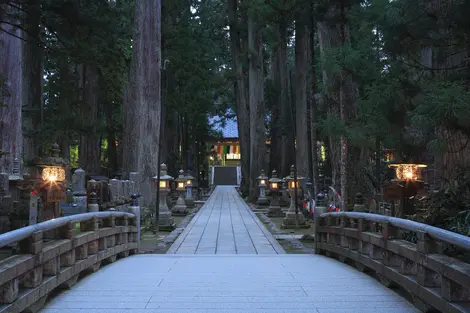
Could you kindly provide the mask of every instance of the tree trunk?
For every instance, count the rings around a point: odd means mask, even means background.
[[[22,100],[23,92],[22,69],[22,40],[16,37],[22,37],[22,33],[19,29],[2,23],[1,28],[16,36],[10,35],[3,31],[0,31],[0,41],[1,45],[0,56],[0,88],[0,104],[0,152],[9,153],[0,158],[0,172],[11,174],[14,157],[22,160],[23,135],[22,137]],[[17,22],[12,20],[12,24]]]
[[[240,144],[241,163],[242,175],[242,191],[249,189],[250,165],[250,135],[249,108],[247,102],[246,87],[245,89],[246,81],[243,69],[242,40],[237,13],[237,0],[228,0],[228,12],[230,27],[230,36],[232,56],[232,67],[235,76],[234,85],[236,104],[236,110]]]
[[[81,75],[80,75],[83,93],[82,97],[81,116],[82,128],[79,137],[79,158],[78,162],[79,166],[89,174],[100,174],[101,172],[100,160],[101,152],[101,140],[100,135],[98,132],[98,114],[99,110],[98,91],[99,87],[98,83],[99,79],[98,70],[94,65],[83,65],[81,68]]]
[[[250,119],[250,201],[256,201],[258,193],[256,177],[258,177],[262,168],[263,170],[265,165],[266,145],[265,112],[264,95],[263,47],[262,36],[262,29],[255,19],[253,12],[249,12],[248,17],[248,50],[250,54],[249,61],[249,97]]]
[[[274,78],[275,84],[275,88],[277,92],[276,99],[278,101],[280,120],[279,130],[280,134],[279,135],[280,139],[279,150],[273,152],[276,154],[280,155],[279,166],[278,170],[280,177],[284,177],[288,175],[290,167],[293,163],[293,143],[290,137],[293,126],[291,116],[291,107],[289,93],[288,63],[287,56],[287,22],[284,20],[277,25],[279,42],[276,53],[276,58],[278,71],[278,76]]]
[[[315,200],[318,193],[318,156],[317,133],[316,112],[317,108],[316,97],[316,79],[315,56],[315,21],[313,3],[312,1],[312,6],[310,10],[309,16],[310,20],[309,38],[310,66],[310,99],[309,112],[308,112],[310,119],[310,129],[311,137],[310,135],[311,145],[311,157],[312,167],[310,175],[312,180],[313,188],[313,196]]]
[[[270,92],[272,93],[271,102],[270,140],[269,167],[269,175],[270,177],[273,170],[280,171],[280,164],[279,153],[281,150],[281,122],[280,109],[282,104],[279,97],[280,91],[280,66],[279,61],[280,55],[279,51],[281,47],[279,43],[272,46],[272,51],[271,80],[272,83]],[[279,39],[280,35],[279,23],[275,27],[276,34],[275,37]]]
[[[307,84],[308,62],[308,42],[309,33],[307,24],[305,20],[305,14],[299,14],[295,22],[295,104],[296,150],[296,156],[297,172],[299,176],[308,176],[308,157],[309,159],[308,148],[307,109]]]
[[[142,179],[140,187],[143,197],[143,204],[148,206],[156,201],[152,178],[157,174],[158,165],[157,158],[159,149],[161,101],[161,0],[141,0],[136,3],[135,25],[133,45],[133,51],[128,93],[124,104],[125,112],[123,164],[123,169],[127,176],[129,172],[136,171],[142,173]]]
[[[44,50],[42,46],[41,39],[40,17],[41,11],[39,4],[28,4],[24,7],[26,12],[25,19],[25,26],[26,31],[24,34],[25,41],[23,45],[23,84],[28,87],[23,89],[23,103],[24,111],[23,122],[25,130],[24,147],[24,157],[25,161],[30,162],[36,156],[41,156],[41,141],[37,134],[40,134],[42,125],[41,118],[41,111],[43,99],[43,72]]]
[[[108,145],[107,149],[108,167],[108,176],[111,177],[117,172],[118,168],[118,159],[116,141],[117,139],[115,125],[113,117],[114,106],[112,102],[108,101],[106,104],[106,115],[107,135],[107,139]]]

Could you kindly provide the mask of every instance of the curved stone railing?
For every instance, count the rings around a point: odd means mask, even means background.
[[[0,248],[13,244],[17,244],[20,252],[0,262],[0,312],[36,312],[43,307],[50,292],[57,288],[69,288],[75,284],[81,273],[94,272],[98,270],[102,263],[113,263],[117,257],[126,257],[130,254],[137,254],[137,231],[135,215],[123,212],[98,212],[81,214],[59,218],[23,228],[0,235]],[[80,231],[77,232],[77,223],[80,223]],[[44,234],[48,234],[51,239],[45,239]]]
[[[468,237],[438,228],[408,220],[374,214],[346,212],[322,214],[317,220],[316,235],[316,253],[323,254],[330,257],[336,257],[343,262],[352,262],[360,272],[370,270],[375,272],[382,283],[389,288],[401,287],[412,295],[415,306],[423,312],[439,311],[444,312],[470,312],[470,264],[462,260],[444,254],[444,249],[449,246],[468,252],[470,251],[470,237]],[[414,234],[417,239],[415,243],[401,239],[404,232]]]

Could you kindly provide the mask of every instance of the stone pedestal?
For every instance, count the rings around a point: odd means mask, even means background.
[[[165,188],[160,188],[159,209],[159,230],[164,231],[171,231],[175,229],[175,223],[172,214],[167,205],[167,196],[170,190]]]
[[[323,205],[317,206],[314,209],[314,218],[315,222],[313,228],[313,233],[316,234],[316,226],[317,228],[316,222],[318,219],[316,218],[322,215],[320,214],[326,213],[328,212],[328,208],[322,204]]]
[[[267,205],[269,203],[267,198],[266,197],[266,186],[259,186],[260,192],[260,194],[258,198],[257,203],[259,205]]]
[[[172,209],[171,211],[173,215],[178,216],[186,216],[188,213],[188,207],[187,207],[185,199],[183,197],[184,191],[179,191],[179,195],[177,201],[175,205]]]
[[[307,224],[306,225],[306,220],[300,209],[299,209],[297,214],[296,215],[295,208],[295,196],[294,191],[290,191],[291,199],[290,206],[286,214],[282,224],[280,228],[287,229],[293,229],[297,228],[297,224],[296,217],[297,215],[298,221],[298,227],[301,228],[308,228],[311,226]]]
[[[354,212],[367,212],[366,208],[364,204],[364,200],[362,194],[357,192],[355,202],[353,209]]]
[[[268,206],[267,215],[269,217],[284,217],[285,215],[282,211],[280,206],[279,203],[279,194],[278,196],[277,192],[272,192],[272,198],[269,208]]]

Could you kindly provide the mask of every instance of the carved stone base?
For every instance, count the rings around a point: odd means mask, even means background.
[[[188,207],[185,205],[175,205],[172,209],[171,211],[173,216],[186,216],[189,212]]]
[[[283,212],[282,211],[280,206],[270,206],[269,208],[268,206],[267,215],[269,217],[285,217],[285,213]]]
[[[185,201],[187,207],[189,208],[193,208],[195,205],[194,198],[186,198]]]
[[[285,217],[281,226],[282,229],[293,229],[297,228],[296,217],[296,216],[295,212],[292,212],[288,211]],[[297,215],[298,217],[298,227],[304,229],[310,228],[310,224],[306,224],[306,221],[304,215],[300,212],[299,211]]]
[[[267,198],[258,198],[257,203],[259,205],[268,205],[269,203]]]
[[[171,231],[175,229],[175,223],[172,216],[172,213],[168,211],[169,212],[160,212],[159,217],[159,230],[162,231]]]

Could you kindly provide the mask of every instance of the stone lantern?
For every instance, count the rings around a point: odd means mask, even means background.
[[[291,198],[290,201],[290,206],[283,221],[282,228],[296,228],[297,226],[301,228],[309,228],[309,225],[306,224],[306,220],[302,212],[298,210],[296,215],[295,192],[300,190],[300,182],[305,179],[299,176],[295,177],[295,168],[292,164],[291,171],[289,176],[285,178],[287,183],[288,190]]]
[[[167,202],[167,196],[170,191],[170,181],[174,179],[167,174],[167,168],[166,164],[161,164],[160,169],[161,169],[160,174],[160,180],[157,175],[153,177],[156,189],[159,184],[159,223],[159,230],[166,231],[171,231],[175,228],[175,224],[173,219],[172,214],[168,207]]]
[[[175,215],[180,216],[184,216],[188,214],[188,208],[185,201],[184,196],[186,189],[186,184],[187,180],[182,169],[179,172],[179,176],[175,179],[176,187],[176,191],[178,194],[178,196],[176,204],[172,209],[172,213]]]
[[[61,216],[59,203],[66,201],[66,193],[65,186],[66,174],[65,169],[68,164],[67,161],[60,157],[60,149],[58,144],[54,143],[51,148],[51,156],[43,158],[35,158],[34,163],[41,169],[40,176],[42,182],[39,188],[43,196],[44,205],[43,214],[40,218],[40,221],[43,221],[56,218]]]
[[[278,178],[277,172],[278,171],[274,170],[272,172],[272,176],[269,180],[269,186],[271,191],[272,197],[270,205],[268,208],[267,216],[271,217],[284,217],[284,213],[283,213],[279,204],[280,190],[282,182],[282,180]]]
[[[264,205],[268,204],[268,201],[266,197],[266,191],[268,179],[269,179],[265,174],[264,170],[262,168],[260,175],[257,179],[259,188],[259,192],[260,192],[257,202],[258,205]]]
[[[186,189],[185,202],[188,208],[192,208],[194,207],[194,203],[193,190],[195,178],[194,177],[190,175],[189,170],[186,176],[185,175],[186,183]]]

